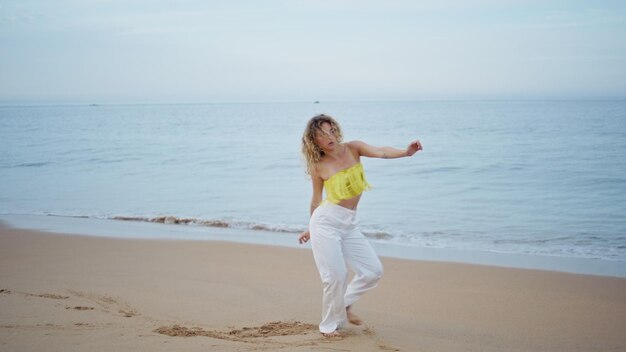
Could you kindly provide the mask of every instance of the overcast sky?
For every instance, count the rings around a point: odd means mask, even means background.
[[[262,101],[477,99],[561,99],[626,98],[626,1],[522,0],[343,1],[339,0],[230,1],[66,0],[0,0],[0,104],[27,103],[91,103]]]

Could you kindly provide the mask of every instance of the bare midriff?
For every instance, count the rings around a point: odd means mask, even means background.
[[[341,206],[352,210],[356,210],[358,204],[360,199],[361,195],[359,195],[352,198],[348,199],[341,200],[336,204]]]

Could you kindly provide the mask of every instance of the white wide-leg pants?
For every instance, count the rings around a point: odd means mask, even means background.
[[[358,223],[356,211],[328,202],[324,202],[312,213],[309,226],[313,254],[323,285],[322,319],[318,329],[323,333],[330,333],[347,323],[346,308],[356,302],[362,294],[371,289],[376,287],[383,273],[382,265],[371,245],[357,227]],[[348,276],[346,263],[355,274],[353,280],[348,284],[347,280]]]

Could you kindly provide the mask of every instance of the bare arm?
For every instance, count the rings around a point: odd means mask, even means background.
[[[315,172],[311,174],[313,190],[312,197],[310,207],[310,215],[312,215],[314,211],[319,205],[322,200],[323,183],[323,179]]]
[[[383,158],[387,159],[405,157],[411,156],[417,152],[417,151],[422,150],[422,146],[419,140],[415,140],[410,143],[406,149],[399,149],[391,147],[380,147],[372,146],[364,142],[360,141],[351,141],[349,144],[357,150],[360,156],[370,157],[375,158]]]
[[[310,207],[310,215],[312,215],[314,211],[319,205],[322,200],[323,180],[316,171],[312,171],[311,176],[312,180],[313,192]],[[310,234],[308,230],[304,232],[299,236],[299,244],[306,243],[310,238]]]

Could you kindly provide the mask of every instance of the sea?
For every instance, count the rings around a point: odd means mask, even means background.
[[[245,233],[248,242],[297,244],[297,234],[307,228],[312,187],[300,152],[302,132],[308,119],[321,112],[337,118],[343,130],[345,140],[360,140],[372,145],[405,148],[412,140],[419,139],[424,149],[410,158],[386,159],[362,158],[368,181],[374,187],[364,194],[358,207],[361,230],[379,248],[396,248],[395,253],[433,253],[443,250],[477,258],[492,255],[538,262],[548,257],[579,261],[584,268],[591,262],[614,269],[603,272],[626,277],[626,101],[486,101],[292,102],[176,104],[113,104],[0,106],[0,220],[14,226],[68,231],[77,219],[91,223],[82,230],[106,224],[150,224],[148,229],[177,229],[160,236],[187,238],[237,239],[238,233]]]

